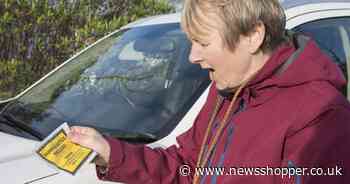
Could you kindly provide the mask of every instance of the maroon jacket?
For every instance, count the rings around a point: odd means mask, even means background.
[[[219,139],[213,154],[208,163],[208,167],[226,167],[225,175],[202,176],[202,183],[257,184],[285,183],[306,184],[341,184],[350,183],[350,106],[347,99],[338,91],[346,82],[337,66],[324,54],[320,50],[313,41],[309,41],[305,44],[300,43],[296,44],[288,43],[276,49],[259,74],[243,90],[234,108],[239,109],[231,118]],[[194,171],[188,176],[181,176],[178,169],[184,164],[195,167],[199,151],[218,92],[212,85],[211,89],[206,103],[196,119],[193,128],[176,138],[180,147],[172,146],[166,149],[153,149],[139,145],[133,145],[114,139],[108,138],[111,148],[111,154],[108,172],[104,175],[98,172],[99,179],[131,183],[191,183]],[[295,168],[308,167],[304,175],[294,175],[289,178],[287,176],[273,175],[260,170],[250,175],[241,176],[234,172],[227,175],[229,167],[240,168]],[[337,168],[343,176],[311,176],[310,169],[314,167],[324,167],[323,173],[335,175],[340,173],[327,168]],[[214,124],[213,131],[226,110],[231,99],[226,97]],[[283,64],[295,52],[300,52],[290,65]]]

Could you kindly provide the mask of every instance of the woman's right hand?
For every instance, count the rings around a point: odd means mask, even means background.
[[[71,130],[68,135],[68,138],[73,142],[89,148],[97,152],[98,156],[95,161],[96,165],[103,166],[107,166],[110,156],[110,146],[106,139],[97,131],[95,129],[88,127],[73,126],[72,128],[71,126]]]

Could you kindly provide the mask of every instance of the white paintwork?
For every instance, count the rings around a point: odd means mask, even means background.
[[[348,71],[350,71],[350,39],[346,31],[346,28],[344,26],[340,26],[339,29],[340,34],[342,39],[342,43],[344,50],[345,57],[347,65],[346,64],[347,70]],[[350,99],[350,83],[348,83],[347,88],[347,95],[349,101]],[[350,79],[350,72],[347,73],[347,78]]]
[[[169,135],[151,144],[147,145],[152,148],[159,147],[166,148],[172,145],[178,145],[177,141],[176,140],[176,136],[180,135],[185,132],[192,127],[193,123],[199,112],[203,106],[207,98],[209,91],[209,89],[211,85],[209,85],[209,86],[192,107],[186,114],[184,117],[175,128]]]
[[[330,2],[333,3],[338,3],[342,2],[343,3],[348,2],[349,4],[350,0],[279,0],[282,5],[284,9],[290,9],[294,7],[301,7],[310,4],[328,3]]]
[[[35,154],[35,150],[38,146],[39,142],[30,140],[23,138],[14,136],[0,132],[0,143],[1,147],[0,156],[0,169],[1,183],[16,184],[21,184],[39,179],[41,179],[32,183],[59,184],[63,183],[68,184],[76,184],[80,183],[89,184],[109,184],[112,182],[103,182],[98,180],[95,171],[95,166],[92,164],[87,165],[75,176],[61,172],[51,166],[44,161],[37,155]]]
[[[37,145],[37,142],[19,137],[7,134],[0,132],[0,143],[1,147],[0,158],[0,164],[1,164],[10,160],[15,160],[20,159],[24,157],[26,157],[32,154],[34,149]],[[22,148],[20,149],[17,148]]]
[[[145,18],[135,22],[129,24],[122,28],[124,28],[137,27],[153,25],[165,24],[172,23],[180,23],[181,13],[174,13],[172,14],[171,14],[155,16],[149,18]]]
[[[350,3],[320,3],[318,4],[311,4],[299,7],[295,7],[287,10],[285,11],[287,19],[286,29],[291,29],[304,23],[322,19],[333,17],[339,17],[350,16]]]
[[[51,167],[39,158],[33,153],[38,142],[25,139],[6,134],[0,132],[0,144],[1,148],[0,155],[0,169],[1,183],[21,184],[38,178],[50,176],[31,183],[36,184],[81,184],[106,184],[110,182],[97,181],[93,163],[88,165],[75,177],[68,174],[58,172],[56,169]],[[290,9],[286,10],[287,20],[287,28],[292,28],[307,22],[319,19],[333,17],[350,16],[349,3],[315,3],[307,5],[294,7]],[[193,122],[206,100],[208,93],[208,88],[201,96],[186,115],[169,135],[158,141],[147,146],[154,147],[168,147],[177,143],[175,138],[186,131],[192,126]],[[172,23],[180,22],[180,13],[153,17],[140,20],[123,27],[122,29],[150,25]],[[20,97],[33,87],[41,82],[61,68],[83,52],[118,31],[113,32],[81,51],[39,80],[31,86],[15,97],[1,102],[8,101]]]

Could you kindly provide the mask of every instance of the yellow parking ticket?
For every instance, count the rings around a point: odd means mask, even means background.
[[[42,158],[52,164],[58,168],[67,172],[74,175],[81,166],[85,163],[91,160],[96,155],[94,151],[90,149],[74,143],[70,141],[67,137],[67,133],[69,130],[68,124],[64,123],[46,138],[43,143],[39,148],[37,152]]]

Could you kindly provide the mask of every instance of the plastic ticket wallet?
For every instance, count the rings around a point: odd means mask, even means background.
[[[64,171],[74,175],[84,164],[88,163],[96,156],[96,152],[91,149],[85,147],[74,143],[70,141],[67,137],[67,135],[70,129],[67,123],[64,123],[56,129],[47,137],[42,141],[39,147],[35,152],[42,158],[51,164]]]

